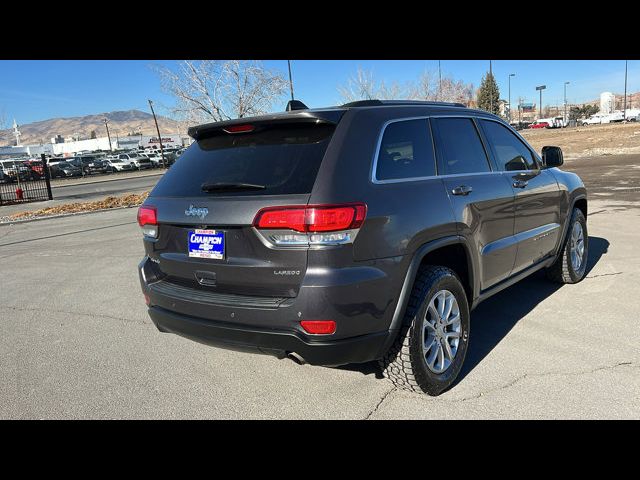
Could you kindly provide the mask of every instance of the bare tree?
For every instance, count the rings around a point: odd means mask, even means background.
[[[387,85],[384,81],[376,82],[371,71],[366,71],[359,67],[355,75],[348,78],[346,85],[338,86],[338,91],[341,97],[344,102],[351,102],[360,100],[383,99],[392,99],[407,98],[409,89],[405,86],[402,86],[396,82]]]
[[[473,84],[467,84],[460,80],[455,80],[450,76],[444,76],[440,82],[435,72],[429,71],[425,71],[419,78],[411,94],[412,99],[432,101],[457,102],[469,105],[473,99],[474,89]]]
[[[5,142],[10,143],[9,137],[10,135],[9,125],[7,121],[6,115],[4,109],[0,109],[0,145]]]
[[[282,98],[288,87],[288,83],[281,73],[266,69],[260,61],[242,60],[207,60],[197,61],[188,60],[179,62],[178,70],[174,71],[166,67],[154,67],[159,75],[163,90],[174,96],[176,100],[175,106],[169,108],[175,117],[191,124],[206,121],[219,121],[267,113],[275,102]]]
[[[349,78],[346,85],[337,87],[343,100],[347,102],[372,99],[405,99],[437,101],[459,102],[468,105],[472,102],[474,89],[472,84],[466,84],[462,81],[454,79],[450,76],[443,77],[440,84],[437,73],[432,71],[424,71],[415,82],[408,82],[403,85],[394,82],[387,86],[384,81],[378,82],[374,79],[372,72],[358,68],[357,73]]]

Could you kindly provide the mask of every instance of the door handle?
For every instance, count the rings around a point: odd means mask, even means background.
[[[464,185],[462,185],[452,189],[452,194],[455,195],[461,195],[465,196],[472,192],[472,187]]]
[[[522,180],[515,180],[513,183],[513,187],[516,188],[524,188],[528,185],[528,181]]]

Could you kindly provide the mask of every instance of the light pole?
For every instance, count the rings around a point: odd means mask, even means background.
[[[626,107],[627,101],[627,65],[628,61],[626,59],[625,62],[625,80],[624,99],[623,119],[623,121],[626,121],[626,113],[627,105]]]
[[[539,121],[542,117],[542,90],[546,89],[546,85],[542,85],[540,86],[536,86],[536,90],[540,92],[540,96],[539,115],[538,119]]]
[[[509,103],[508,118],[509,124],[511,121],[511,92],[510,85],[511,77],[515,76],[516,74],[514,73],[510,73],[512,74],[509,74],[508,82],[509,88],[508,86],[509,95],[509,99],[508,97]]]
[[[571,83],[567,81],[565,82],[564,83],[564,119],[565,127],[568,122],[567,119],[567,107],[566,90],[566,86]]]

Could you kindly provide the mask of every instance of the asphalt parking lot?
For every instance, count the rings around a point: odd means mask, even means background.
[[[603,419],[640,418],[640,299],[637,292],[640,279],[640,253],[636,247],[640,230],[640,157],[625,155],[573,160],[566,167],[583,175],[591,194],[589,219],[590,252],[587,278],[581,284],[560,286],[548,282],[538,274],[504,291],[479,306],[472,315],[470,348],[462,378],[451,390],[436,398],[395,390],[368,365],[333,368],[314,367],[268,357],[215,349],[172,335],[159,333],[147,316],[135,269],[142,255],[142,244],[133,209],[0,226],[0,315],[3,333],[0,337],[0,418],[109,418],[316,419],[495,418],[518,419],[592,418]]]

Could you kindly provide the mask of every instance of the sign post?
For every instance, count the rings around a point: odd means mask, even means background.
[[[543,114],[542,111],[542,90],[546,89],[546,85],[542,85],[540,86],[536,86],[536,90],[540,92],[540,96],[539,115],[538,120],[540,120],[541,119]]]

